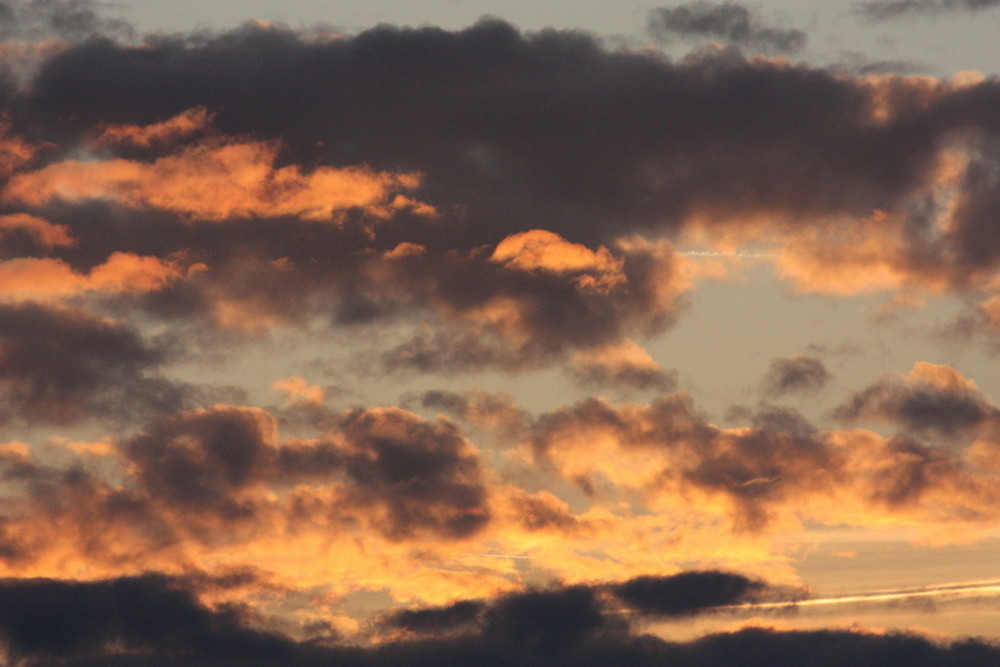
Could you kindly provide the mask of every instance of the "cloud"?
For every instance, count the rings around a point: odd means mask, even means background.
[[[994,423],[997,417],[997,409],[979,391],[976,384],[951,367],[918,361],[908,373],[889,377],[858,392],[836,410],[835,417],[851,421],[872,418],[898,424],[916,433],[934,432],[948,436],[954,435]]]
[[[764,590],[765,584],[734,573],[714,571],[688,572],[666,577],[643,576],[635,578],[613,587],[614,594],[641,614],[677,617],[694,615],[715,607],[742,603],[753,598]]]
[[[6,40],[19,39],[37,40],[52,37],[79,42],[88,37],[111,35],[129,37],[132,33],[132,27],[125,21],[104,16],[105,6],[92,0],[8,0],[0,4],[0,39]]]
[[[413,255],[396,259],[387,267],[395,283],[432,307],[442,318],[434,328],[420,328],[407,340],[381,354],[381,362],[389,371],[411,369],[427,372],[459,372],[487,367],[515,370],[542,366],[567,357],[571,350],[584,350],[580,366],[584,379],[614,379],[619,370],[624,380],[662,386],[670,377],[633,352],[630,361],[620,357],[629,347],[624,338],[630,335],[650,335],[671,326],[684,306],[682,295],[691,286],[682,260],[668,243],[652,243],[634,239],[621,241],[613,252],[602,246],[596,252],[545,231],[503,239],[485,262],[477,251],[466,257],[454,253]],[[612,361],[611,349],[618,349],[618,359]]]
[[[48,590],[94,624],[45,649],[12,617],[0,617],[0,632],[19,655],[57,662],[189,663],[249,659],[230,645],[242,637],[282,664],[629,664],[647,661],[720,664],[747,645],[770,657],[791,649],[965,651],[852,633],[833,635],[743,631],[678,645],[629,631],[628,623],[753,601],[764,572],[794,578],[786,546],[768,538],[809,525],[900,528],[929,540],[969,539],[992,521],[998,508],[995,405],[953,369],[920,364],[907,376],[881,378],[847,401],[839,417],[887,422],[901,433],[889,436],[860,428],[822,429],[792,409],[760,403],[729,429],[714,424],[639,344],[682,318],[697,280],[727,276],[724,262],[768,262],[797,289],[842,296],[870,290],[963,294],[993,314],[999,251],[988,237],[997,191],[997,83],[994,79],[858,76],[711,48],[675,62],[651,52],[608,51],[594,38],[564,30],[524,34],[497,20],[459,30],[381,28],[336,38],[259,24],[224,33],[150,37],[140,45],[96,38],[41,54],[38,72],[0,83],[0,293],[0,411],[13,432],[0,445],[4,501],[0,517],[0,570],[43,598]],[[234,378],[250,391],[278,388],[291,404],[276,410],[220,403],[172,374],[228,374],[205,359],[240,357],[251,336],[285,359],[287,338],[322,347],[334,332],[362,386],[394,387],[395,373],[515,372],[553,367],[603,391],[656,391],[655,401],[631,404],[591,398],[533,415],[508,395],[409,386],[414,407],[452,416],[425,417],[395,406],[333,409],[302,369]],[[176,615],[201,619],[188,634],[159,639],[169,629],[128,630],[114,586],[144,590],[177,591]],[[763,385],[772,398],[822,389],[830,375],[815,357],[775,359]],[[734,40],[789,41],[737,5],[696,5]],[[170,577],[187,571],[262,573],[239,591]],[[365,645],[368,621],[356,611],[371,602],[402,611],[374,630],[381,644]],[[692,561],[706,568],[695,575],[663,574]],[[566,583],[525,590],[525,581]]]
[[[772,361],[766,374],[762,381],[762,386],[766,394],[770,396],[781,396],[791,393],[815,393],[824,387],[831,377],[825,366],[820,359],[803,355],[784,358],[777,358]]]
[[[200,106],[215,114],[215,125],[222,134],[283,141],[284,153],[298,163],[344,168],[367,162],[376,172],[422,172],[421,199],[441,210],[460,205],[476,223],[455,237],[475,246],[531,229],[545,229],[590,247],[633,231],[676,229],[698,214],[737,221],[774,213],[789,218],[859,215],[899,208],[924,186],[942,139],[957,125],[988,126],[995,85],[983,81],[974,100],[944,84],[928,87],[926,81],[896,78],[880,83],[770,62],[720,61],[708,56],[674,64],[637,54],[611,54],[579,34],[552,32],[524,37],[503,22],[491,21],[457,32],[379,28],[345,39],[309,42],[281,29],[243,29],[201,44],[165,41],[148,45],[155,59],[107,42],[84,45],[47,62],[24,105],[45,126],[49,119],[73,117],[59,131],[84,133],[112,118],[135,125],[151,124]],[[450,86],[461,81],[462,96],[427,94]],[[876,101],[885,99],[883,121],[871,117]],[[249,61],[265,64],[251,76],[238,64]],[[384,86],[393,86],[395,104],[384,105]],[[623,114],[633,119],[627,128],[607,120]],[[338,104],[349,93],[352,105]]]
[[[0,580],[0,632],[11,658],[37,664],[36,660],[69,660],[69,664],[81,664],[93,660],[118,660],[116,647],[128,649],[136,662],[148,659],[173,664],[186,660],[222,660],[259,658],[272,661],[292,658],[293,644],[284,637],[253,629],[246,624],[246,616],[236,609],[212,610],[201,604],[193,594],[160,575],[146,575],[89,582],[42,579]]]
[[[675,37],[690,39],[717,39],[737,45],[772,52],[798,52],[806,45],[807,34],[801,30],[773,28],[762,23],[751,9],[735,2],[717,3],[698,1],[667,8],[657,8],[650,12],[647,21],[647,32],[656,40],[669,41]]]
[[[373,409],[346,413],[340,423],[348,453],[345,463],[347,473],[355,484],[348,500],[383,506],[387,513],[384,529],[390,536],[404,538],[421,531],[430,531],[446,537],[461,538],[475,533],[490,519],[478,459],[470,443],[460,436],[456,428],[444,419],[429,423],[400,409]]]
[[[403,629],[418,634],[435,634],[456,629],[474,622],[479,616],[485,607],[484,603],[475,601],[460,601],[444,607],[417,609],[404,609],[393,612],[383,621],[387,626]]]
[[[352,509],[368,515],[373,525],[391,538],[404,540],[426,532],[446,538],[463,538],[482,528],[490,520],[486,494],[476,452],[449,421],[427,422],[401,409],[357,409],[340,414],[330,440],[279,443],[275,417],[260,408],[217,406],[164,418],[123,444],[123,451],[134,466],[143,490],[177,510],[191,515],[191,526],[198,528],[198,515],[208,513],[234,525],[263,520],[277,508],[268,490],[288,484],[308,482],[337,489],[335,503],[350,515]]]
[[[178,408],[183,403],[186,392],[184,385],[170,382],[160,377],[156,370],[166,359],[165,350],[147,344],[134,329],[124,324],[99,318],[82,310],[25,303],[0,303],[0,413],[6,422],[12,420],[45,423],[69,423],[92,417],[121,417]]]
[[[297,216],[305,220],[336,222],[338,214],[347,209],[369,207],[379,215],[378,206],[411,206],[409,200],[390,197],[394,190],[411,189],[418,185],[418,177],[411,174],[394,175],[374,172],[363,167],[336,169],[323,166],[306,175],[294,165],[274,168],[278,146],[262,142],[241,142],[216,139],[183,147],[176,153],[159,158],[151,163],[121,159],[106,161],[82,161],[70,160],[48,165],[37,171],[19,173],[8,182],[2,193],[4,201],[41,207],[55,200],[76,201],[107,198],[129,208],[153,208],[172,212],[191,220],[219,221],[249,217]],[[145,131],[148,136],[171,131],[154,128]]]
[[[98,40],[50,58],[10,109],[9,141],[18,141],[5,196],[24,213],[69,226],[78,245],[54,253],[79,272],[117,251],[165,259],[174,253],[199,258],[207,270],[157,302],[216,308],[216,321],[232,327],[303,321],[317,290],[335,291],[335,319],[343,325],[411,314],[414,305],[449,320],[512,321],[507,333],[564,322],[580,332],[574,345],[620,344],[638,330],[594,340],[594,322],[616,322],[598,302],[635,284],[639,234],[705,239],[709,245],[772,244],[778,272],[803,290],[842,295],[875,289],[963,290],[987,286],[996,261],[985,231],[994,206],[996,156],[987,139],[996,127],[997,83],[990,79],[937,80],[914,76],[860,76],[708,52],[675,63],[640,53],[610,53],[580,34],[551,32],[525,36],[500,21],[485,21],[463,31],[378,29],[334,40],[309,38],[282,28],[251,27],[199,39],[152,40],[141,49]],[[552,346],[542,339],[527,347],[506,339],[472,349],[467,330],[412,341],[390,363],[452,367],[468,356],[499,366]],[[116,226],[110,237],[73,220],[104,206],[136,223]],[[498,285],[537,291],[537,303],[516,294],[514,306],[477,288]],[[178,226],[196,219],[228,222],[234,229],[210,230]],[[574,298],[562,306],[540,296],[570,284]],[[111,153],[82,160],[77,147],[97,142]],[[281,232],[254,221],[255,216],[282,217]],[[44,158],[29,166],[26,155],[44,144]],[[721,17],[739,14],[740,5],[717,5]],[[449,88],[461,81],[461,96],[428,94]],[[660,300],[661,322],[677,314]],[[140,226],[159,231],[142,239],[132,230]],[[265,63],[251,77],[242,62]],[[384,104],[385,86],[394,89],[394,104]],[[307,228],[325,219],[338,229]],[[606,119],[631,117],[627,127]]]
[[[593,589],[581,586],[524,592],[491,601],[484,611],[477,603],[457,603],[446,609],[399,612],[391,620],[423,618],[422,611],[439,614],[480,612],[481,621],[456,635],[437,639],[399,640],[362,648],[321,641],[298,640],[281,633],[257,629],[249,609],[237,607],[212,608],[199,601],[189,586],[195,581],[149,574],[88,582],[42,579],[1,581],[0,631],[12,659],[33,664],[85,665],[89,664],[220,665],[249,660],[261,665],[362,665],[478,664],[489,665],[633,664],[750,665],[792,664],[803,655],[816,656],[836,665],[851,660],[883,664],[921,660],[944,664],[985,664],[996,659],[996,648],[972,639],[940,645],[914,635],[865,633],[853,631],[784,631],[756,628],[709,635],[688,643],[674,643],[634,632],[603,609]]]
[[[879,0],[860,3],[855,10],[865,18],[876,21],[885,20],[908,16],[931,15],[944,13],[977,12],[995,7],[1000,3],[996,0]]]
[[[735,531],[765,531],[770,526],[805,520],[863,525],[874,519],[921,527],[936,535],[970,529],[990,515],[1000,498],[993,489],[993,439],[971,445],[969,450],[941,448],[906,437],[885,437],[863,430],[816,430],[798,416],[772,412],[754,420],[756,426],[724,429],[705,421],[685,395],[670,395],[646,405],[615,406],[600,399],[588,399],[537,417],[526,449],[533,462],[548,466],[592,495],[592,502],[612,507],[625,497],[663,515],[691,513],[692,498],[700,498],[709,517],[728,513]],[[922,416],[925,428],[951,429],[952,415],[947,410]]]
[[[676,388],[676,373],[665,370],[642,348],[631,339],[622,343],[577,353],[574,358],[576,365],[571,372],[582,384],[595,386],[668,392]]]
[[[3,238],[6,247],[12,256],[18,256],[17,244],[24,246],[29,244],[39,249],[48,250],[58,247],[72,246],[75,241],[66,225],[57,225],[41,218],[24,213],[15,213],[0,216],[0,238]]]

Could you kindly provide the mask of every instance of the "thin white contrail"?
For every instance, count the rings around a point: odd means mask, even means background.
[[[773,258],[778,256],[778,253],[774,252],[730,251],[680,251],[677,253],[684,256],[697,257],[722,257],[745,258]]]
[[[913,587],[837,596],[781,602],[746,603],[721,607],[725,609],[778,609],[796,607],[812,607],[875,602],[942,597],[961,598],[1000,594],[1000,580],[978,581],[936,585],[928,587]]]
[[[504,554],[490,553],[469,553],[467,554],[462,554],[462,557],[485,557],[494,558],[517,559],[530,560],[534,558],[531,556]]]

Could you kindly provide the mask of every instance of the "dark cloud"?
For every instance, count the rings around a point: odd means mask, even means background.
[[[332,513],[354,510],[386,516],[377,525],[390,538],[405,539],[427,532],[449,538],[466,537],[483,527],[489,520],[488,500],[477,454],[453,424],[441,418],[431,423],[401,409],[355,409],[338,416],[328,440],[278,442],[275,417],[261,409],[219,406],[163,418],[122,445],[125,453],[134,466],[143,491],[183,513],[188,527],[198,528],[200,514],[208,513],[231,522],[254,521],[265,509],[252,491],[262,485],[276,488],[297,483],[332,484],[344,488],[337,507],[326,508]],[[214,528],[208,524],[206,539],[210,539]]]
[[[642,614],[676,617],[696,615],[714,607],[743,603],[751,600],[766,587],[763,583],[734,573],[715,571],[687,572],[665,577],[642,576],[613,587],[614,594],[631,607]]]
[[[832,377],[820,359],[803,355],[793,357],[777,358],[772,361],[766,374],[762,381],[762,388],[767,395],[774,397],[797,393],[803,393],[808,394],[815,393],[822,389]]]
[[[77,243],[45,251],[82,274],[101,266],[115,251],[156,258],[178,269],[176,277],[144,294],[119,294],[113,299],[175,320],[185,317],[227,328],[305,323],[317,315],[340,327],[423,319],[432,325],[372,361],[386,370],[458,372],[483,368],[531,368],[567,361],[568,352],[608,346],[661,331],[675,321],[684,308],[682,262],[665,246],[622,239],[633,233],[673,234],[706,217],[715,226],[754,228],[766,216],[778,230],[793,218],[821,231],[824,219],[895,214],[907,219],[907,237],[891,264],[913,281],[935,276],[961,287],[995,259],[985,235],[996,187],[982,176],[997,159],[985,149],[962,186],[955,230],[928,240],[930,219],[911,210],[934,186],[935,168],[961,128],[999,129],[996,81],[961,87],[898,78],[877,82],[799,66],[706,55],[675,63],[642,54],[605,51],[593,38],[562,31],[523,35],[500,21],[488,21],[458,32],[380,28],[338,40],[309,39],[281,28],[248,27],[216,36],[157,38],[140,50],[97,39],[52,58],[10,107],[11,133],[44,148],[7,191],[10,202],[69,230]],[[265,197],[263,208],[233,202],[235,214],[223,223],[199,201],[171,210],[155,189],[144,199],[112,189],[101,198],[28,187],[52,168],[99,169],[101,164],[73,162],[66,157],[116,127],[161,142],[155,156],[128,153],[116,143],[101,147],[143,173],[156,173],[223,150],[252,152],[273,181],[284,167],[300,181],[345,169],[379,178],[435,209],[434,215],[410,205],[347,206],[322,223],[287,212]],[[624,374],[581,366],[585,381],[622,382],[662,391],[670,386],[669,373],[638,368]],[[422,175],[413,187],[397,183],[400,172]]]
[[[134,418],[136,414],[178,409],[186,399],[187,387],[162,379],[156,371],[166,359],[166,350],[147,344],[132,327],[95,316],[81,310],[26,302],[0,304],[0,418],[37,423],[67,423],[94,417]]]
[[[476,601],[460,601],[445,607],[417,609],[405,609],[394,612],[384,619],[383,623],[390,627],[403,629],[417,634],[434,634],[454,630],[470,624],[477,620],[485,607],[484,603]]]
[[[135,436],[122,445],[126,455],[135,465],[143,488],[155,497],[189,510],[217,509],[233,519],[249,515],[251,508],[239,502],[233,493],[254,482],[272,454],[267,439],[274,424],[269,415],[260,410],[218,406],[210,410],[200,410],[164,418],[148,430]]]
[[[876,0],[857,4],[856,11],[863,17],[872,20],[888,20],[907,16],[932,15],[944,13],[975,12],[992,8],[1000,5],[1000,1],[996,0]]]
[[[874,419],[897,424],[918,434],[936,433],[951,436],[967,432],[994,422],[998,416],[997,409],[970,383],[956,371],[946,366],[936,366],[929,364],[919,364],[905,376],[887,377],[855,394],[835,410],[834,417],[849,421]]]
[[[0,634],[12,660],[32,666],[135,665],[354,665],[377,667],[392,665],[597,665],[606,664],[771,665],[798,664],[804,654],[826,664],[989,665],[998,661],[997,648],[972,639],[941,645],[915,635],[862,633],[849,631],[779,631],[756,628],[706,636],[689,643],[673,643],[632,632],[622,620],[602,607],[593,587],[577,586],[513,594],[487,603],[459,602],[444,608],[398,611],[383,620],[391,626],[417,630],[453,630],[443,638],[388,642],[368,648],[343,647],[323,642],[303,641],[255,628],[252,617],[242,607],[207,608],[181,580],[154,574],[86,582],[39,579],[5,580],[0,583]]]
[[[428,423],[407,412],[396,409],[350,411],[340,422],[347,449],[343,466],[353,485],[348,497],[355,502],[384,506],[388,513],[388,524],[382,527],[390,537],[405,538],[426,530],[448,537],[467,537],[480,529],[489,521],[486,490],[481,475],[479,460],[469,444],[451,423],[441,419]]]
[[[647,31],[654,39],[669,41],[675,37],[691,39],[717,39],[736,45],[773,52],[797,52],[806,45],[807,33],[796,29],[783,29],[767,26],[756,16],[754,11],[741,4],[732,2],[718,3],[699,1],[671,7],[657,8],[650,12],[647,21]]]
[[[710,212],[721,218],[752,213],[861,214],[896,208],[924,183],[942,137],[957,126],[991,123],[977,111],[995,106],[994,85],[984,82],[976,107],[944,110],[950,93],[933,94],[928,105],[911,105],[914,91],[901,81],[888,97],[889,118],[877,125],[871,118],[874,91],[859,81],[804,67],[705,58],[674,64],[644,55],[606,52],[592,39],[576,33],[545,32],[525,37],[504,23],[492,20],[459,32],[378,28],[347,39],[308,42],[280,29],[247,28],[204,41],[162,40],[141,51],[94,41],[50,60],[22,102],[24,125],[33,136],[64,143],[102,123],[150,124],[200,106],[214,113],[217,129],[229,135],[283,140],[286,157],[304,164],[370,165],[376,169],[419,171],[425,175],[419,195],[446,213],[463,207],[448,242],[471,247],[538,226],[575,241],[593,242],[644,229],[675,229],[692,212]]]
[[[293,643],[283,637],[252,629],[246,625],[246,616],[236,609],[211,610],[200,603],[190,591],[175,587],[167,577],[150,574],[91,582],[64,581],[47,579],[7,579],[0,582],[0,633],[12,659],[29,659],[28,664],[63,664],[56,659],[66,659],[71,664],[86,664],[88,660],[115,659],[122,647],[132,655],[125,664],[140,664],[153,655],[168,661],[192,660],[216,660],[223,661],[257,659],[276,662],[293,658]]]

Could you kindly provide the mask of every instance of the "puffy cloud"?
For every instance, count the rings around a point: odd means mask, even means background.
[[[997,408],[980,393],[975,383],[951,367],[918,361],[906,375],[889,376],[857,393],[837,409],[836,416],[848,420],[873,418],[898,424],[917,433],[935,432],[946,435],[954,435],[994,423],[997,417]]]
[[[988,440],[965,449],[936,447],[903,437],[884,437],[868,431],[820,431],[782,415],[756,420],[757,426],[725,429],[710,424],[697,414],[688,398],[677,394],[643,405],[614,406],[604,400],[590,399],[538,417],[529,441],[532,460],[551,466],[565,478],[590,490],[594,502],[613,506],[624,497],[665,515],[691,514],[693,497],[705,508],[706,521],[720,512],[731,515],[735,529],[758,531],[804,520],[859,525],[893,523],[923,527],[935,539],[947,539],[948,531],[972,530],[992,513],[1000,498],[994,488],[997,471]],[[954,417],[947,411],[920,415],[918,427],[951,429]]]
[[[481,529],[489,519],[487,497],[476,452],[451,423],[441,419],[431,423],[400,409],[351,410],[339,416],[331,440],[279,443],[275,418],[262,409],[217,406],[167,417],[123,444],[124,452],[135,468],[142,487],[153,497],[192,517],[192,527],[199,529],[197,515],[208,513],[233,524],[262,521],[274,510],[274,489],[290,484],[310,482],[333,491],[333,498],[348,516],[355,510],[392,539],[404,539],[427,533],[447,538],[463,538]],[[335,505],[324,509],[334,513]]]
[[[576,365],[572,372],[578,380],[586,384],[601,386],[645,390],[653,389],[662,392],[669,392],[676,387],[676,374],[664,369],[642,348],[631,339],[622,343],[577,353],[574,358]]]
[[[176,409],[184,400],[186,388],[159,377],[156,370],[165,359],[165,352],[147,344],[136,331],[124,324],[95,317],[81,310],[26,303],[0,303],[0,412],[5,420],[17,419],[33,422],[66,423],[94,416],[128,416],[140,412]]]
[[[382,363],[391,370],[410,368],[425,371],[459,371],[493,366],[511,370],[533,367],[564,358],[574,349],[587,351],[581,358],[582,374],[613,379],[616,373],[649,386],[666,384],[670,376],[637,353],[625,340],[630,334],[648,335],[670,326],[684,307],[683,293],[691,287],[684,261],[669,244],[630,239],[620,241],[615,252],[601,246],[596,252],[547,232],[536,231],[504,239],[485,263],[474,253],[469,256],[420,254],[395,261],[388,275],[400,285],[445,318],[436,329],[420,328],[410,339],[382,353]]]
[[[800,30],[775,28],[763,24],[750,9],[736,2],[717,3],[698,1],[667,8],[658,8],[651,11],[648,18],[647,30],[654,39],[668,41],[674,37],[687,38],[704,38],[717,39],[737,45],[777,52],[796,52],[803,48],[807,40],[807,34]]]
[[[762,383],[765,393],[771,396],[779,396],[791,393],[814,393],[823,388],[830,378],[830,374],[820,359],[803,355],[784,358],[777,358],[772,361]]]

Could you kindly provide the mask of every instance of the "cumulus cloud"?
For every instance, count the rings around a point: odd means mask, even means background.
[[[931,431],[949,436],[995,423],[998,409],[980,393],[975,383],[951,367],[918,361],[908,373],[888,377],[858,392],[838,408],[835,414],[840,418],[853,421],[872,418],[894,423],[918,433]]]
[[[737,530],[761,531],[773,523],[809,519],[837,523],[865,523],[871,515],[887,512],[901,523],[934,525],[933,531],[973,526],[984,520],[1000,497],[993,490],[993,457],[968,457],[960,450],[939,448],[908,438],[880,436],[870,431],[815,430],[793,416],[779,414],[756,420],[756,426],[725,429],[711,424],[698,414],[688,396],[674,394],[647,405],[615,405],[592,398],[538,417],[529,444],[534,461],[553,467],[567,480],[591,488],[601,488],[612,505],[622,493],[637,494],[646,505],[662,512],[690,512],[690,497],[702,497],[707,507],[723,503]],[[924,428],[949,429],[953,416],[946,411],[922,415]]]
[[[780,396],[791,393],[815,393],[824,387],[831,377],[829,372],[820,359],[803,355],[793,357],[773,359],[762,382],[763,389],[769,396]]]
[[[166,359],[166,351],[150,345],[133,329],[125,324],[96,317],[82,310],[25,303],[0,303],[0,413],[4,421],[15,420],[44,423],[68,423],[96,416],[132,416],[176,409],[185,401],[186,387],[161,378],[157,371]]]

